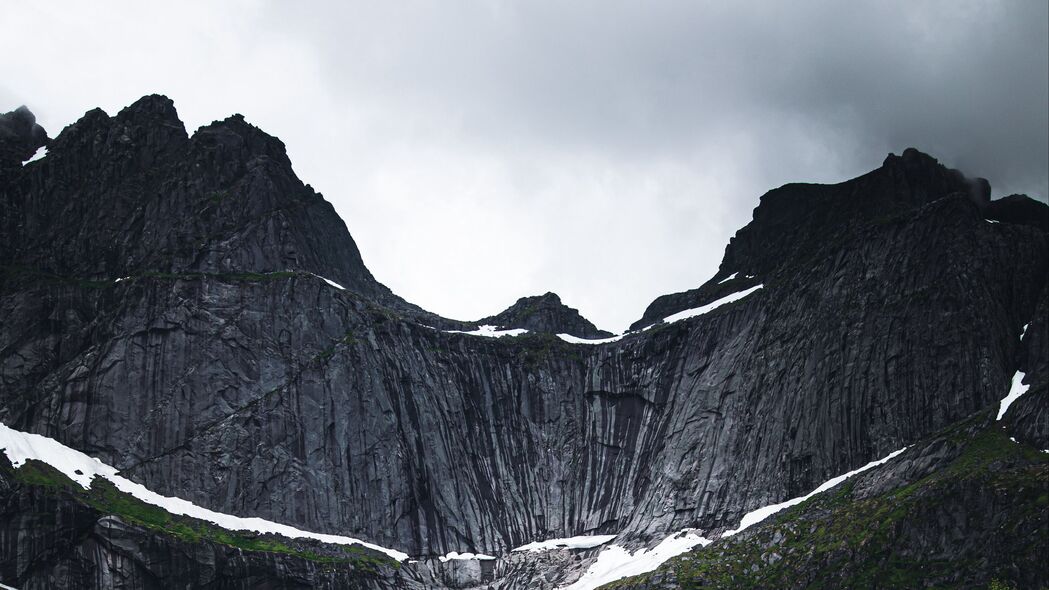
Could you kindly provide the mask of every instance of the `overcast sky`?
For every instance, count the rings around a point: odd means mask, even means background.
[[[1049,180],[1049,4],[1045,0],[821,2],[520,1],[344,2],[231,2],[46,2],[5,1],[0,17],[0,113],[26,103],[52,136],[96,105],[111,113],[153,91],[171,96],[189,130],[236,112],[285,141],[298,175],[336,205],[376,277],[409,300],[448,317],[473,319],[498,312],[521,296],[553,291],[604,329],[622,330],[659,294],[694,288],[714,274],[730,236],[747,221],[762,192],[791,181],[838,182],[877,167],[888,152],[915,146],[970,174],[989,177],[996,197],[1021,191],[1045,201]]]

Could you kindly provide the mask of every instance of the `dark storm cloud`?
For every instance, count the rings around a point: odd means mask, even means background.
[[[536,1],[295,3],[245,0],[179,3],[178,10],[129,1],[114,4],[104,19],[86,3],[19,3],[0,24],[0,42],[6,56],[34,48],[30,58],[0,63],[0,109],[28,103],[52,134],[94,105],[114,112],[142,94],[167,92],[191,128],[236,111],[285,141],[298,173],[337,206],[376,276],[410,300],[452,317],[475,318],[496,313],[520,296],[553,290],[604,328],[623,329],[656,295],[694,287],[713,275],[726,243],[766,190],[790,181],[837,182],[877,167],[888,152],[915,146],[968,173],[989,178],[997,196],[1020,191],[1044,200],[1049,188],[1049,4],[1043,1],[715,2]]]
[[[450,9],[446,3],[419,3],[395,9],[340,8],[338,19],[328,12],[277,12],[273,26],[319,36],[330,82],[352,93],[367,85],[379,100],[401,103],[406,110],[456,122],[462,139],[514,149],[579,150],[642,158],[681,153],[726,136],[747,136],[767,157],[766,168],[786,159],[785,174],[799,174],[790,154],[795,143],[823,145],[843,159],[842,168],[859,171],[876,165],[886,152],[914,145],[1005,185],[1045,198],[1047,147],[1049,5],[1043,2],[814,2],[761,4],[678,2],[591,2],[475,3],[468,11]]]

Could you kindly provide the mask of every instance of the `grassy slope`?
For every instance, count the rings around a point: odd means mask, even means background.
[[[49,493],[66,497],[91,507],[103,514],[113,515],[130,524],[135,524],[189,543],[208,541],[245,550],[285,554],[322,563],[344,563],[366,571],[375,571],[382,566],[398,568],[400,563],[382,554],[360,546],[329,545],[311,541],[294,540],[271,534],[262,535],[247,531],[229,531],[205,521],[172,514],[161,508],[141,501],[119,490],[110,481],[95,477],[90,489],[86,490],[60,472],[43,462],[29,459],[24,465],[14,470],[5,460],[4,465],[13,480]]]
[[[1022,588],[1043,586],[1047,577],[1049,544],[1049,455],[1011,441],[1006,431],[993,423],[974,432],[962,428],[942,436],[935,443],[958,446],[958,453],[945,467],[870,498],[859,492],[856,478],[779,514],[761,526],[670,560],[657,571],[602,586],[605,590],[677,587],[687,589],[710,588],[971,588],[975,587]]]

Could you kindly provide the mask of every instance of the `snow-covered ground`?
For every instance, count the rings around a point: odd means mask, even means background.
[[[690,530],[684,530],[666,538],[654,547],[640,549],[632,553],[621,547],[614,545],[604,549],[581,577],[572,584],[561,590],[592,590],[602,585],[627,577],[641,574],[654,570],[671,558],[686,552],[698,545],[705,546],[713,542]]]
[[[763,288],[763,283],[744,290],[725,296],[703,306],[682,311],[668,316],[661,321],[665,323],[671,323],[691,318],[708,313],[722,306],[739,300]],[[647,326],[645,330],[651,328],[652,326]],[[659,325],[659,322],[653,325]]]
[[[617,535],[584,535],[565,538],[558,538],[534,542],[515,548],[511,551],[518,552],[525,551],[534,552],[558,549],[590,549],[607,543],[614,539]]]
[[[498,330],[496,326],[490,325],[482,325],[477,330],[471,331],[445,330],[446,333],[455,333],[476,336],[500,338],[506,336],[512,337],[527,333],[529,330],[522,329]]]
[[[467,552],[463,553],[453,551],[438,558],[441,562],[446,562],[452,560],[493,560],[497,559],[496,557],[484,554],[476,554]]]
[[[726,296],[700,307],[682,311],[667,317],[662,320],[646,327],[639,331],[644,331],[662,323],[670,323],[702,315],[724,305],[741,299],[762,288],[762,284]],[[456,333],[477,336],[490,337],[517,336],[529,332],[525,329],[498,330],[496,326],[484,325],[473,331],[445,330],[446,333]],[[616,342],[638,331],[626,331],[621,334],[605,338],[589,339],[580,337],[565,333],[556,334],[557,337],[566,342],[573,344],[597,345]],[[724,283],[736,277],[739,273],[734,273],[718,283]],[[751,274],[745,278],[754,278]]]
[[[652,571],[670,559],[686,552],[698,545],[705,546],[714,542],[701,536],[695,530],[685,530],[667,538],[651,549],[641,549],[632,553],[622,547],[613,545],[601,551],[597,559],[577,581],[561,590],[592,590],[600,586],[626,577],[633,576]],[[737,528],[723,533],[722,538],[734,535],[762,521],[785,508],[798,504],[819,493],[829,490],[853,476],[888,462],[905,451],[906,447],[854,470],[829,480],[804,496],[755,510],[745,515]]]
[[[705,314],[719,307],[739,300],[762,288],[762,284],[720,298],[703,306],[681,311],[665,318],[660,322],[655,322],[639,331],[646,331],[662,323],[671,323]],[[561,339],[572,344],[602,344],[616,342],[635,332],[628,331],[619,335],[601,339],[586,339],[563,333],[556,335]],[[723,283],[734,278],[739,273],[735,273],[718,283]],[[747,274],[748,279],[754,277]]]
[[[360,545],[383,553],[399,561],[407,560],[408,554],[349,537],[303,531],[290,526],[258,518],[245,518],[212,511],[176,497],[166,497],[151,491],[143,486],[120,476],[118,470],[98,460],[64,445],[50,438],[35,434],[22,432],[0,424],[0,445],[14,467],[20,467],[29,459],[41,461],[50,465],[86,489],[95,477],[101,477],[109,481],[118,489],[146,503],[160,507],[173,514],[186,516],[210,522],[224,529],[235,531],[240,530],[279,534],[291,538],[310,538],[326,543],[344,545]]]
[[[557,337],[568,343],[579,344],[590,344],[594,345],[615,342],[620,340],[630,332],[606,338],[596,339],[588,339],[575,336],[565,333],[561,333],[557,334]]]

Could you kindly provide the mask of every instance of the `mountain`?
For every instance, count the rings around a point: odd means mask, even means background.
[[[503,329],[525,329],[531,331],[552,334],[563,333],[586,339],[600,339],[612,337],[612,333],[599,329],[592,323],[580,315],[578,311],[563,304],[557,294],[549,292],[544,295],[520,298],[514,305],[500,313],[477,321],[481,325],[490,325]]]
[[[852,508],[936,476],[944,486],[922,487],[923,498],[948,510],[940,518],[906,518],[876,555],[854,551],[870,568],[889,559],[921,586],[945,583],[920,573],[926,561],[948,564],[959,587],[1049,583],[1037,534],[998,545],[1028,547],[1008,561],[970,556],[994,539],[999,522],[1022,515],[1044,531],[1045,501],[1009,503],[1044,482],[1047,442],[1047,296],[1049,207],[1024,196],[990,200],[990,187],[910,148],[860,178],[833,185],[790,184],[763,195],[750,223],[731,239],[716,277],[692,291],[659,297],[623,337],[611,338],[551,294],[521,300],[501,314],[473,322],[442,318],[403,300],[373,278],[332,206],[295,176],[282,143],[236,116],[187,133],[169,98],[149,95],[112,117],[96,109],[49,140],[24,109],[0,117],[0,420],[15,432],[40,434],[115,467],[126,480],[224,514],[261,518],[311,531],[349,536],[407,553],[413,562],[366,561],[296,541],[235,537],[193,520],[156,514],[101,483],[85,491],[44,464],[0,465],[0,581],[22,587],[210,587],[551,588],[566,586],[607,557],[717,539],[754,510],[803,496],[825,482],[906,448],[902,455],[864,472],[837,504],[798,516],[816,523],[848,523]],[[977,464],[1003,495],[968,499],[979,487],[950,467],[1003,426],[1023,452],[990,440],[995,461]],[[652,575],[684,585],[690,579],[677,564],[767,533],[785,525],[771,521],[670,561]],[[825,577],[842,556],[806,558],[776,551],[797,576],[787,587]],[[617,535],[609,545],[532,553],[510,551],[531,542],[578,536]],[[739,551],[735,563],[761,570],[769,552]],[[1029,386],[998,423],[994,414],[1016,384]],[[438,559],[454,552],[489,555],[498,559]],[[42,144],[47,156],[22,164]]]

